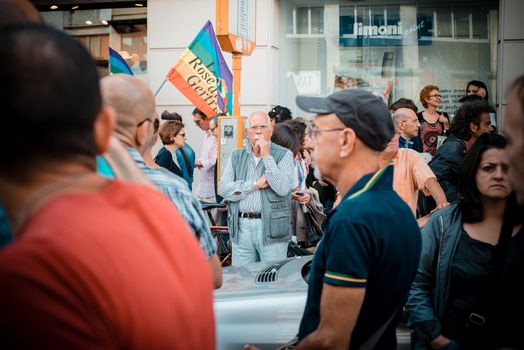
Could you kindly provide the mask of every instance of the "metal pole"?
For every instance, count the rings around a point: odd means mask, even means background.
[[[156,97],[157,95],[160,91],[166,82],[167,80],[167,79],[166,77],[160,86],[157,90],[154,95]]]
[[[239,98],[240,92],[241,70],[242,54],[238,53],[232,53],[233,79],[233,116],[240,116],[240,109]]]

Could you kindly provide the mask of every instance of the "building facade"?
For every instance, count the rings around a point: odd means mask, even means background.
[[[297,94],[328,94],[335,91],[337,82],[379,93],[388,92],[390,103],[401,97],[413,99],[420,107],[419,92],[425,85],[432,84],[440,86],[442,97],[442,109],[452,116],[456,109],[457,100],[464,95],[467,81],[482,80],[488,87],[491,103],[497,107],[498,125],[503,121],[507,85],[517,76],[524,73],[524,65],[520,62],[524,54],[524,24],[520,17],[524,10],[524,2],[518,0],[452,1],[423,0],[413,1],[373,0],[356,1],[334,0],[253,0],[245,2],[256,5],[256,47],[253,54],[242,59],[241,89],[240,97],[241,115],[247,115],[256,110],[269,111],[275,104],[289,107],[295,116],[310,117],[299,111],[294,103]],[[215,22],[216,0],[147,0],[147,6],[136,9],[100,9],[94,21],[78,15],[45,12],[44,17],[47,21],[72,33],[85,43],[99,63],[103,74],[104,64],[107,60],[106,45],[125,52],[134,72],[149,83],[154,92],[162,85],[167,73],[207,20]],[[199,151],[202,133],[191,121],[192,104],[172,85],[167,82],[157,94],[158,110],[178,111],[185,119],[188,141]],[[231,68],[231,54],[224,53],[226,60]]]

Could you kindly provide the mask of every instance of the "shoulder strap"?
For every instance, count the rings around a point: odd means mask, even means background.
[[[179,148],[180,153],[182,156],[186,165],[186,170],[187,168],[188,177],[191,173],[191,168],[189,160],[183,148]]]

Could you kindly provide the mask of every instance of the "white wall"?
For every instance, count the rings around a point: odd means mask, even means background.
[[[216,0],[148,0],[148,73],[150,86],[155,93],[170,69],[176,62],[184,49],[188,46],[208,19],[215,25]],[[256,0],[256,47],[252,56],[242,58],[241,91],[240,95],[241,115],[247,115],[257,110],[269,111],[272,105],[278,104],[279,91],[278,86],[279,59],[278,54],[279,42],[279,0]],[[195,150],[198,156],[201,150],[203,133],[193,124],[191,113],[195,107],[168,81],[157,95],[157,109],[160,113],[165,109],[178,112],[184,119],[188,142]],[[231,54],[226,52],[224,57],[231,70]],[[195,189],[198,182],[199,171],[195,171]]]
[[[508,89],[513,80],[524,73],[524,65],[521,60],[524,56],[524,23],[522,20],[522,14],[524,14],[524,1],[518,0],[500,0],[500,35],[497,86],[497,92],[499,107],[498,111],[499,121],[499,130],[503,124]]]

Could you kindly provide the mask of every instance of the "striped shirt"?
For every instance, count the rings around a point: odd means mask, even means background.
[[[171,200],[187,223],[194,234],[199,238],[199,243],[208,259],[217,252],[217,248],[216,243],[211,234],[199,201],[193,195],[189,189],[185,180],[175,175],[163,168],[151,168],[146,165],[141,155],[135,149],[128,147],[127,150],[130,155],[135,161],[140,169],[153,183],[158,188]],[[161,221],[165,218],[159,218]]]
[[[249,146],[246,148],[250,155],[246,178],[235,180],[232,157],[229,157],[225,170],[220,179],[220,194],[224,199],[235,202],[239,202],[239,208],[240,212],[254,212],[259,213],[263,210],[260,195],[260,191],[252,185],[256,181],[263,175],[262,170],[264,164],[268,185],[274,192],[281,196],[289,195],[293,187],[294,173],[294,160],[291,152],[288,150],[278,164],[277,164],[272,156],[264,158],[257,162]]]

